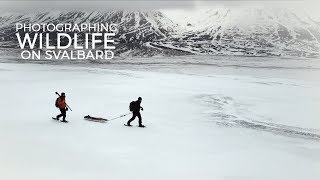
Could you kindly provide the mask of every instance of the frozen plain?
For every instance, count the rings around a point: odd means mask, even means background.
[[[0,64],[1,101],[0,136],[0,179],[11,180],[65,180],[76,179],[81,180],[124,179],[161,180],[165,179],[238,180],[281,180],[285,179],[296,180],[318,180],[320,176],[320,80],[320,63],[315,60],[301,60],[272,58],[268,59],[231,57],[200,57],[182,57],[178,58],[126,59],[107,63],[97,63],[93,64],[52,62],[26,63],[15,61],[2,60]],[[143,121],[147,128],[127,127],[122,126],[130,117],[126,117],[105,123],[96,123],[83,120],[84,114],[112,118],[128,112],[128,105],[131,100],[135,100],[139,95],[143,97]],[[67,101],[74,111],[67,113],[68,124],[59,123],[50,119],[58,113],[54,105],[56,91],[66,91]]]

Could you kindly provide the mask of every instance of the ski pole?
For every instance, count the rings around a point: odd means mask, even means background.
[[[130,112],[131,113],[124,114],[114,118],[113,118],[108,121],[114,120],[119,118],[124,117],[132,113]]]
[[[71,112],[72,110],[68,104],[66,104],[67,108],[70,109]],[[57,92],[54,93],[57,94],[60,98],[60,94]]]

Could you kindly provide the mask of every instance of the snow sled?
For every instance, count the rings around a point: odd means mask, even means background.
[[[95,117],[88,115],[83,117],[85,118],[84,119],[89,121],[100,122],[105,122],[109,120],[104,118],[99,117]]]

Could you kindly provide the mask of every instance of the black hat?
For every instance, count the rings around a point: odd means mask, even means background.
[[[62,97],[65,97],[65,93],[63,91],[61,94]]]
[[[141,101],[143,99],[141,97],[137,97],[139,98],[137,99]]]

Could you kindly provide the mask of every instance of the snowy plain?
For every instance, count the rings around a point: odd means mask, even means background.
[[[2,59],[0,65],[1,100],[0,137],[0,179],[9,180],[68,180],[72,179],[83,180],[122,179],[157,180],[169,179],[234,180],[281,180],[285,179],[296,180],[318,180],[320,176],[320,94],[320,64],[318,60],[302,59],[259,58],[204,56],[199,57],[189,56],[188,57],[162,58],[117,59],[109,63],[57,62],[32,62]],[[123,126],[129,116],[105,123],[98,123],[83,120],[83,116],[88,115],[111,118],[128,113],[128,104],[139,96],[143,97],[142,106],[146,109],[142,112],[143,122],[148,128],[128,127]],[[59,112],[53,104],[56,98],[55,91],[65,91],[67,100],[73,111],[67,113],[68,124],[60,123],[50,119]]]

